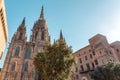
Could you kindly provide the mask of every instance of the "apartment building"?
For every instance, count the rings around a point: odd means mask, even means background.
[[[4,54],[4,48],[5,50],[6,43],[8,39],[8,30],[7,26],[6,13],[5,9],[4,0],[0,0],[0,61],[2,57],[3,52]]]
[[[74,55],[75,56],[77,57],[76,71],[73,74],[73,79],[76,80],[91,80],[91,79],[90,75],[93,70],[98,66],[104,65],[108,62],[111,61],[116,62],[120,61],[120,42],[118,41],[114,42],[110,44],[108,42],[105,36],[100,34],[98,34],[96,35],[90,39],[89,40],[89,45],[88,45],[85,47],[75,52]]]

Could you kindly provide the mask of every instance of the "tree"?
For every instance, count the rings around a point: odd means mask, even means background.
[[[110,62],[105,65],[97,67],[97,68],[92,72],[91,77],[96,80],[120,80],[120,63]]]
[[[112,70],[113,70],[114,74],[116,78],[116,80],[120,80],[120,61],[119,63],[115,63],[115,64]]]
[[[39,76],[40,77],[45,80],[70,80],[71,71],[74,69],[75,59],[72,53],[72,51],[71,47],[68,47],[64,39],[62,38],[59,39],[52,44],[50,44],[50,43],[46,45],[45,50],[46,51],[38,53],[34,59],[34,62],[33,62],[35,66],[35,68]]]

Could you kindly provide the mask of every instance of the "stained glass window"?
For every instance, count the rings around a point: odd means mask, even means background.
[[[14,61],[12,64],[11,71],[15,71],[16,63]]]
[[[20,33],[19,40],[22,40],[22,35],[24,34]]]
[[[19,56],[20,48],[18,46],[15,51],[15,56]]]
[[[24,71],[28,71],[28,63],[25,63],[24,67]]]
[[[30,58],[31,54],[31,53],[30,49],[26,49],[25,56],[24,58]]]

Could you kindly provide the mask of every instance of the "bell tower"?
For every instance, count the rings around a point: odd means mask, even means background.
[[[26,32],[25,21],[25,17],[22,22],[18,28],[17,31],[14,36],[14,40],[17,41],[21,41],[25,42],[26,40]]]
[[[36,53],[37,53],[44,50],[45,43],[50,41],[50,36],[49,36],[47,22],[44,17],[44,9],[42,5],[41,13],[39,18],[35,23],[32,30],[32,34],[30,38],[30,42],[32,43],[34,47],[34,51],[36,51]]]
[[[7,55],[5,60],[4,65],[2,69],[1,76],[0,80],[39,80],[38,77],[37,72],[36,74],[35,68],[33,64],[34,57],[40,52],[44,51],[46,42],[50,42],[50,35],[49,37],[47,22],[44,17],[44,10],[43,5],[41,11],[40,15],[38,19],[33,26],[32,33],[32,35],[30,37],[30,41],[26,41],[27,37],[26,38],[26,34],[25,17],[22,22],[17,29],[17,30],[13,36],[10,44],[8,50]]]
[[[4,63],[3,70],[2,68],[1,80],[19,80],[20,78],[19,74],[20,75],[21,74],[22,64],[23,55],[26,41],[26,32],[25,21],[25,17],[22,22],[18,28],[12,39],[8,49],[7,55]]]

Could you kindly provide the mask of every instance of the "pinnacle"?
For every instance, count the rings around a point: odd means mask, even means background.
[[[62,29],[61,31],[60,29],[60,39],[63,39]]]
[[[40,19],[44,19],[44,9],[42,5],[42,7],[40,17]]]

